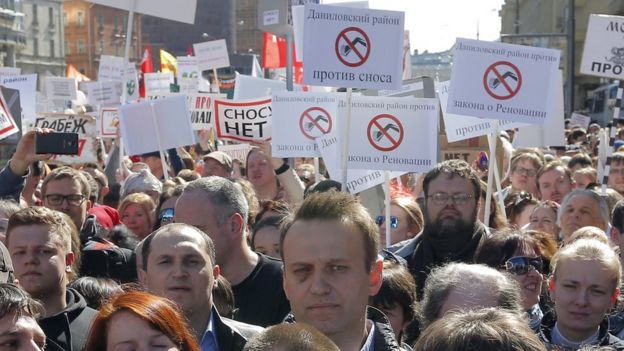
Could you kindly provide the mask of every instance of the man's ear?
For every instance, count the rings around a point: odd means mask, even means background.
[[[216,282],[218,277],[219,277],[221,273],[220,272],[220,266],[218,265],[214,265],[213,270],[213,277],[215,281],[215,285],[216,287]]]
[[[73,264],[75,260],[75,254],[72,252],[70,252],[65,255],[65,265],[69,267],[71,267]]]
[[[236,234],[240,234],[245,232],[245,228],[246,224],[242,216],[238,213],[236,213],[231,216],[230,217],[228,221],[229,223],[231,232]]]
[[[611,304],[614,305],[617,301],[618,297],[619,297],[621,292],[619,288],[616,288],[614,292],[611,297]]]
[[[377,261],[373,265],[371,269],[370,275],[369,290],[369,296],[375,296],[379,291],[381,287],[383,280],[383,260],[378,257]]]
[[[610,238],[613,244],[617,246],[620,246],[620,236],[621,234],[619,230],[615,226],[611,226],[609,233]]]
[[[555,281],[553,276],[551,276],[548,280],[548,290],[550,294],[555,293]]]
[[[91,201],[90,200],[86,200],[86,207],[87,211],[91,209],[93,205]]]

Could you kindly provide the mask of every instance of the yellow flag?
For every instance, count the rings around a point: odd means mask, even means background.
[[[162,49],[160,49],[160,69],[162,73],[171,72],[173,73],[174,77],[176,76],[177,66],[177,60],[173,55]]]

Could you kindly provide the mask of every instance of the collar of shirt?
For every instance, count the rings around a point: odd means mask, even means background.
[[[216,331],[214,329],[214,315],[213,311],[211,311],[207,328],[202,337],[200,345],[202,351],[219,351],[219,349]]]
[[[360,351],[374,351],[374,342],[375,326],[372,320],[368,319],[367,320],[367,325],[368,335],[365,342]]]

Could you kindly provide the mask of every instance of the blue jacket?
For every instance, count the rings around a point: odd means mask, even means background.
[[[20,176],[13,173],[8,164],[0,171],[0,199],[12,199],[19,203],[20,199],[20,195],[23,189],[25,181],[25,176]]]

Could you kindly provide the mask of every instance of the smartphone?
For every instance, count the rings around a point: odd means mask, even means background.
[[[35,150],[36,154],[46,154],[69,155],[78,155],[79,147],[79,139],[77,133],[49,133],[45,134],[35,134]]]

